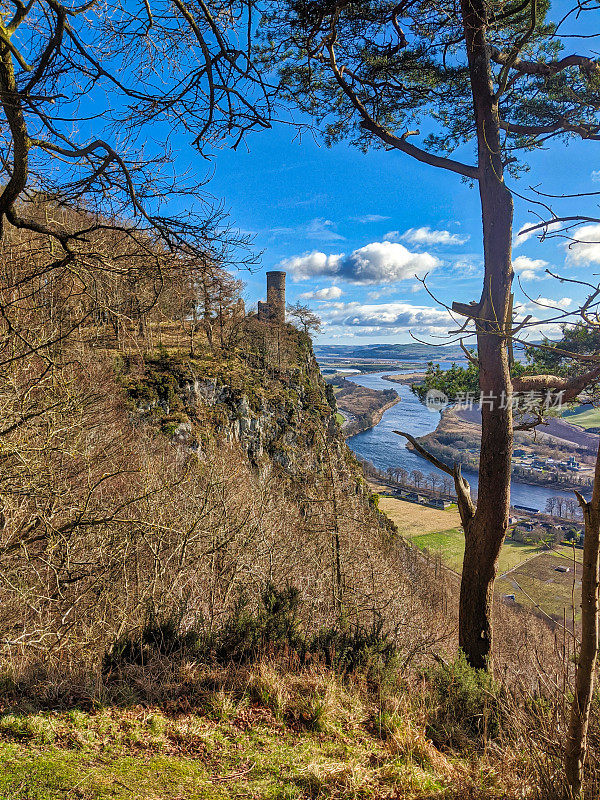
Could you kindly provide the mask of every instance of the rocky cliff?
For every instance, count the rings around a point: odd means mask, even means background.
[[[154,425],[175,444],[201,454],[211,440],[239,443],[253,465],[277,464],[291,475],[322,473],[331,458],[351,471],[360,483],[359,468],[345,445],[336,417],[336,403],[332,389],[323,380],[308,337],[291,326],[285,326],[279,334],[285,336],[285,358],[274,363],[265,344],[251,334],[257,332],[249,324],[245,346],[228,353],[214,353],[209,350],[189,356],[181,352],[163,349],[141,361],[126,361],[121,366],[121,381],[127,391],[133,418]]]

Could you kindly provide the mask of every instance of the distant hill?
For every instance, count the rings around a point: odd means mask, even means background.
[[[464,354],[458,345],[442,346],[428,345],[415,342],[407,344],[382,344],[360,345],[315,345],[314,350],[317,358],[354,358],[410,360],[464,360]]]
[[[415,342],[404,344],[391,344],[347,345],[314,345],[314,351],[317,359],[329,358],[387,360],[446,361],[465,361],[465,356],[459,345],[431,345]],[[524,346],[520,343],[514,343],[515,358],[522,360],[524,356]],[[468,343],[468,349],[474,348],[474,343]]]

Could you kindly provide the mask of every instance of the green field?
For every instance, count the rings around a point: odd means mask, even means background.
[[[446,531],[437,532],[413,536],[410,540],[421,549],[426,549],[432,554],[439,554],[444,564],[457,572],[461,571],[464,552],[464,536],[462,530],[458,528],[453,528]],[[506,541],[500,554],[498,575],[514,568],[531,557],[545,551],[537,545]]]
[[[345,422],[345,418],[341,413],[337,412],[336,415],[336,419],[337,423],[341,426]]]
[[[506,540],[500,554],[496,591],[498,596],[514,594],[516,602],[527,608],[541,608],[545,613],[561,620],[566,608],[568,619],[572,614],[573,572],[573,558],[580,566],[582,559],[582,550],[563,545],[551,551],[537,545]],[[439,555],[443,564],[457,573],[461,573],[464,550],[464,537],[456,508],[443,511],[381,495],[378,507],[398,526],[402,534],[422,550],[427,550],[431,556]],[[577,577],[574,596],[579,599],[581,590],[580,581]],[[558,565],[569,567],[570,572],[566,573],[555,572]],[[579,602],[577,598],[575,605],[578,611]]]
[[[568,411],[563,414],[563,418],[568,422],[580,426],[585,429],[600,427],[600,409],[593,408],[581,410],[581,411],[577,409],[573,412]]]
[[[558,552],[545,552],[497,581],[497,590],[503,594],[514,594],[517,602],[526,607],[532,608],[539,607],[547,614],[559,620],[563,618],[564,609],[566,609],[567,620],[571,619],[573,606],[573,592],[575,596],[576,620],[579,616],[579,599],[581,595],[581,574],[580,561],[575,566],[575,573],[571,556],[571,564]],[[570,571],[566,573],[556,572],[556,566],[569,566]]]
[[[426,550],[432,555],[436,554],[440,555],[442,562],[456,572],[460,572],[464,553],[464,536],[461,529],[457,528],[453,528],[446,531],[436,532],[414,536],[410,539],[419,549]]]

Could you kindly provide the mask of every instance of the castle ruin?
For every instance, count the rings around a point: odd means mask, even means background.
[[[286,273],[282,271],[270,271],[266,273],[267,283],[267,302],[258,301],[258,317],[260,321],[271,322],[278,324],[285,324],[285,310],[286,306],[285,297],[285,283]]]

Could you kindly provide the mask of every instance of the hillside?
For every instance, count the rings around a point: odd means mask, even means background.
[[[25,293],[14,322],[45,345],[43,358],[30,350],[26,336],[11,338],[0,396],[3,411],[0,615],[0,797],[47,800],[149,797],[164,800],[199,797],[316,798],[534,798],[546,774],[555,774],[560,734],[544,727],[560,713],[561,698],[548,691],[541,707],[518,704],[560,675],[569,680],[572,662],[561,658],[552,626],[527,613],[497,603],[494,660],[503,685],[469,668],[457,654],[458,581],[410,542],[406,514],[395,524],[378,510],[379,497],[371,492],[337,422],[336,396],[321,376],[309,337],[283,320],[245,313],[237,285],[222,275],[199,321],[195,295],[178,271],[142,313],[131,303],[131,275],[113,290],[116,313],[81,310],[79,294],[41,308]],[[71,322],[72,334],[58,342],[53,337],[58,313]],[[530,742],[535,752],[523,756],[522,741]],[[182,296],[191,304],[182,315]]]
[[[346,624],[368,626],[381,623],[386,635],[417,619],[423,620],[400,650],[426,649],[431,634],[444,626],[437,612],[448,605],[445,587],[435,586],[385,517],[376,511],[371,494],[337,424],[335,398],[323,382],[307,336],[289,325],[279,329],[249,317],[243,321],[235,346],[218,349],[198,337],[191,356],[173,330],[160,333],[165,344],[143,349],[77,344],[78,362],[69,360],[48,386],[41,385],[40,403],[51,390],[53,399],[42,426],[17,426],[4,442],[13,449],[13,474],[5,479],[2,539],[4,581],[0,589],[4,663],[17,694],[42,657],[48,675],[59,674],[68,694],[69,675],[77,685],[103,682],[107,664],[122,647],[142,647],[143,633],[158,625],[207,636],[259,607],[266,586],[297,588],[303,602],[299,620],[310,634],[336,628],[343,607]],[[5,399],[6,425],[22,412]]]

